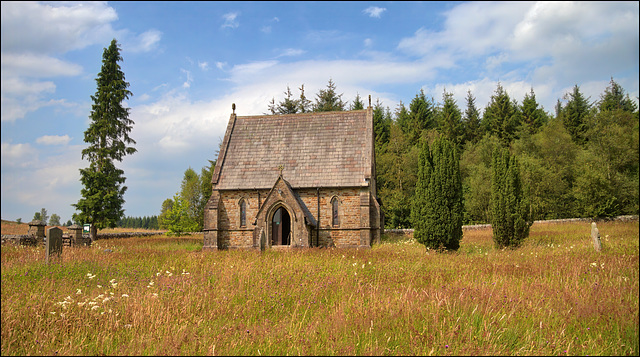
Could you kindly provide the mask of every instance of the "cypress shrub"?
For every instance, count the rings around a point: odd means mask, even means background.
[[[462,198],[462,183],[458,156],[455,144],[446,138],[438,137],[430,147],[425,143],[420,153],[417,183],[412,205],[411,216],[414,229],[414,238],[429,249],[442,250],[458,250],[462,236],[463,205]]]
[[[529,234],[529,229],[532,223],[529,218],[529,205],[523,191],[518,162],[516,156],[511,156],[508,149],[503,148],[499,148],[494,151],[492,161],[491,198],[491,223],[493,230],[493,239],[497,248],[503,248],[508,247],[513,248],[518,247]]]

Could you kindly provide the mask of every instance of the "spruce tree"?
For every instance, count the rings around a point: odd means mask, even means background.
[[[546,124],[547,120],[547,115],[537,102],[533,89],[533,87],[529,93],[525,94],[520,110],[522,115],[522,124],[531,135],[536,133]]]
[[[355,98],[352,104],[350,105],[349,110],[360,110],[364,109],[364,104],[362,101],[360,95],[359,97],[359,93],[357,93]]]
[[[409,140],[412,145],[416,145],[424,130],[435,129],[437,125],[435,118],[435,106],[432,99],[428,101],[422,89],[421,89],[419,94],[417,94],[411,102],[409,106],[410,113]]]
[[[452,94],[454,93],[446,92],[446,89],[443,93],[443,102],[441,110],[439,111],[440,121],[440,129],[443,135],[456,144],[457,147],[460,148],[463,140],[462,114]]]
[[[464,136],[463,145],[467,142],[477,143],[482,136],[480,128],[480,113],[475,104],[475,98],[469,89],[466,99],[467,107],[465,111],[462,119],[463,123],[463,128]]]
[[[499,82],[494,95],[492,95],[491,100],[485,109],[482,121],[483,130],[494,134],[506,145],[516,138],[516,131],[520,122],[518,104],[511,100],[509,96]]]
[[[491,193],[491,223],[493,231],[493,239],[497,248],[503,248],[507,247],[512,248],[518,247],[529,234],[529,229],[532,223],[529,218],[529,207],[528,202],[524,196],[517,159],[515,155],[511,156],[508,149],[504,148],[499,148],[494,151],[492,162]]]
[[[84,134],[84,141],[90,143],[88,147],[82,150],[82,158],[90,161],[90,166],[84,169],[80,169],[81,181],[84,187],[81,191],[82,198],[76,204],[72,204],[79,213],[74,213],[73,220],[85,223],[91,223],[90,238],[95,240],[98,229],[115,227],[124,214],[123,205],[125,201],[123,197],[126,190],[124,172],[115,166],[114,161],[122,161],[125,155],[132,154],[138,150],[131,146],[135,141],[128,136],[134,122],[129,117],[129,108],[123,107],[122,102],[133,94],[127,89],[129,85],[118,62],[122,60],[117,41],[113,39],[109,47],[104,49],[101,70],[96,79],[97,85],[96,95],[91,96],[93,103],[90,115],[91,122]]]
[[[587,142],[585,134],[587,130],[587,123],[589,120],[591,109],[591,105],[581,92],[578,85],[575,85],[572,92],[565,94],[564,98],[569,100],[564,107],[562,105],[559,115],[566,129],[571,135],[573,141],[578,144],[584,145]]]
[[[429,249],[444,250],[458,250],[462,234],[463,205],[462,194],[462,185],[458,155],[454,144],[448,138],[438,137],[433,143],[431,148],[425,143],[420,154],[418,173],[418,179],[414,196],[411,214],[415,239]]]
[[[346,104],[341,100],[342,94],[338,95],[336,91],[336,87],[331,78],[326,89],[321,89],[317,95],[316,101],[313,107],[315,112],[336,111],[344,111]]]

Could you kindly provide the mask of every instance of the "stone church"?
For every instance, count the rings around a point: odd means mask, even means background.
[[[357,248],[370,247],[372,243],[379,242],[383,227],[380,205],[377,199],[373,123],[373,110],[370,104],[368,108],[363,110],[277,115],[237,116],[233,107],[212,178],[212,194],[206,206],[204,216],[204,249],[260,249],[302,247],[334,247]]]

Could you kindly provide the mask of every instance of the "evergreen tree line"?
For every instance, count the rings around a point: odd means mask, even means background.
[[[554,115],[549,113],[537,102],[533,87],[520,103],[509,95],[499,82],[484,111],[479,110],[472,92],[468,91],[462,109],[445,88],[440,103],[426,96],[422,90],[406,105],[401,101],[393,112],[377,100],[373,108],[378,196],[382,199],[386,228],[413,228],[412,213],[416,192],[424,189],[417,186],[426,162],[434,159],[421,152],[440,138],[446,138],[454,147],[460,166],[462,224],[491,223],[493,215],[507,214],[492,206],[498,198],[492,191],[492,178],[497,181],[499,175],[492,173],[496,161],[506,166],[499,169],[503,182],[509,182],[511,192],[507,201],[519,204],[509,210],[521,210],[526,206],[527,223],[534,220],[585,217],[609,217],[627,214],[638,214],[638,131],[638,107],[612,78],[599,99],[593,101],[583,95],[578,85],[556,102]],[[312,111],[347,110],[363,109],[363,104],[358,94],[351,104],[343,101],[330,79],[327,88],[319,91],[314,103],[306,99],[302,85],[300,98],[294,99],[288,86],[284,100],[276,103],[274,98],[268,106],[270,114],[288,114]],[[520,221],[518,228],[509,228],[528,235],[528,225]],[[499,154],[500,150],[506,150],[514,159],[506,159],[505,153]],[[515,169],[518,173],[518,179],[513,178]],[[495,154],[503,158],[494,160]]]
[[[158,216],[154,216],[134,217],[128,216],[124,217],[117,222],[117,227],[124,228],[137,228],[155,230],[159,229]]]

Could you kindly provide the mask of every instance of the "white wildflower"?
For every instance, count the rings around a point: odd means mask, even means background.
[[[128,299],[129,295],[127,294],[122,294],[122,297],[127,297]]]
[[[91,310],[95,310],[99,308],[99,306],[93,306],[91,309]]]
[[[76,295],[77,293],[77,295],[82,294],[82,293],[81,289],[77,289]]]

